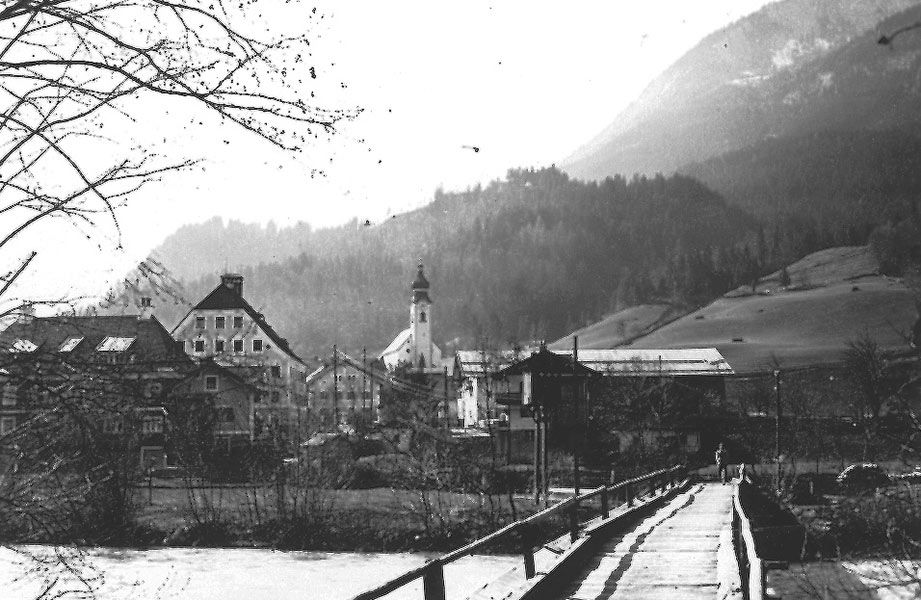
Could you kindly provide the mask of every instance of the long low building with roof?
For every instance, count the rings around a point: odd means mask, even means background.
[[[692,386],[721,398],[725,396],[725,377],[735,374],[733,369],[716,348],[660,349],[638,349],[625,347],[608,349],[587,349],[578,351],[578,362],[603,377],[634,378],[680,378],[683,386]],[[538,350],[527,348],[515,350],[480,350],[458,351],[455,356],[455,373],[459,388],[458,397],[458,415],[465,427],[483,426],[488,420],[499,420],[504,413],[509,421],[509,407],[516,405],[518,390],[506,389],[507,385],[496,380],[495,376],[514,363],[528,359]],[[571,358],[573,350],[549,350],[554,354]]]

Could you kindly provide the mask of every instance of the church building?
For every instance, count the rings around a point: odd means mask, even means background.
[[[401,365],[408,365],[415,373],[442,373],[443,365],[441,350],[433,343],[432,332],[432,301],[429,293],[430,285],[424,274],[422,262],[420,262],[415,280],[411,284],[412,297],[410,308],[410,324],[408,328],[400,332],[380,356],[388,370],[392,370]]]

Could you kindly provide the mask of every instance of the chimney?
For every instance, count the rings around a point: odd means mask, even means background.
[[[234,291],[237,295],[242,296],[243,280],[243,276],[238,274],[226,273],[221,276],[221,281],[223,285]]]
[[[19,310],[18,322],[24,324],[29,324],[33,322],[35,317],[35,309],[33,304],[27,302],[22,305]]]
[[[140,298],[140,311],[138,317],[140,319],[150,319],[153,315],[152,298],[144,296]]]

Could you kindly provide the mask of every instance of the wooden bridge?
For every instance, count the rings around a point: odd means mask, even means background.
[[[522,600],[547,599],[588,600],[681,599],[760,600],[765,597],[763,563],[756,556],[750,526],[739,502],[736,484],[693,483],[680,465],[575,496],[508,526],[358,596],[354,600],[372,600],[383,597],[416,580],[423,579],[423,600],[445,600],[444,566],[464,556],[479,553],[499,539],[514,534],[521,540],[522,566],[510,569],[502,576],[479,589],[468,591],[469,600]],[[568,532],[543,544],[535,537],[537,522],[566,514]],[[597,515],[583,522],[579,518],[593,513]]]

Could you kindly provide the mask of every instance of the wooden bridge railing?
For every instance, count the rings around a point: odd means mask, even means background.
[[[445,600],[444,566],[465,556],[473,554],[499,539],[516,532],[525,532],[537,522],[558,513],[568,511],[570,539],[574,542],[582,535],[578,512],[581,503],[599,497],[601,507],[601,517],[607,519],[610,515],[612,501],[621,500],[627,507],[632,507],[644,488],[647,494],[654,494],[657,488],[662,493],[673,486],[688,473],[686,467],[681,464],[606,486],[602,486],[562,501],[550,507],[510,524],[464,546],[426,563],[368,591],[355,596],[353,600],[376,600],[418,579],[423,579],[424,600]],[[523,556],[525,576],[529,579],[535,576],[534,548],[528,535],[523,535],[523,545],[521,551]]]
[[[733,546],[739,568],[740,579],[742,587],[743,600],[761,600],[765,599],[766,573],[764,561],[758,557],[750,522],[741,505],[739,489],[743,483],[736,486],[733,496],[732,521],[732,532]]]

